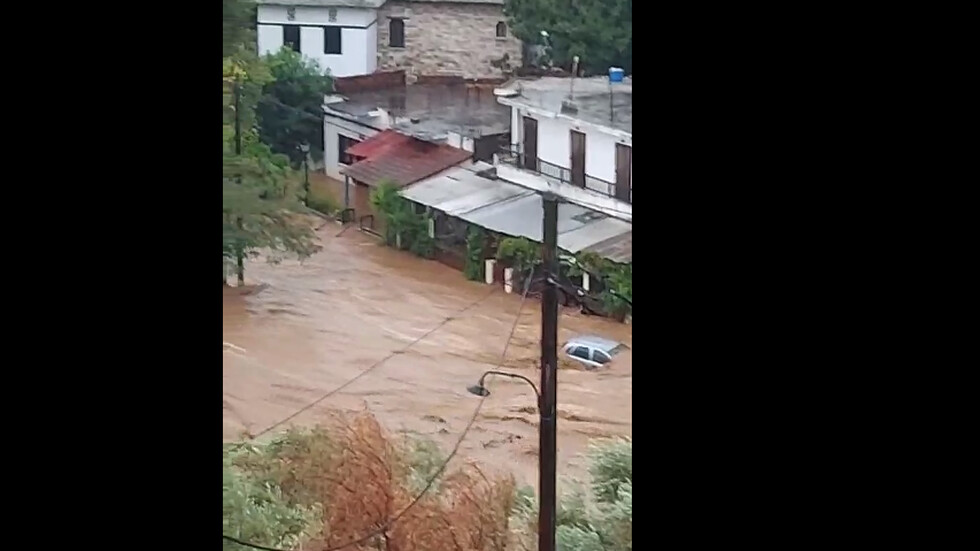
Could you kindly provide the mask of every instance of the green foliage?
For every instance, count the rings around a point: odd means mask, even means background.
[[[556,513],[556,542],[558,551],[632,551],[632,442],[627,439],[615,439],[594,443],[590,450],[590,467],[591,485],[589,494],[577,486],[562,494]],[[517,527],[518,535],[525,541],[533,541],[537,511],[532,492],[521,490],[518,495],[512,514],[512,521]]]
[[[605,309],[617,318],[622,318],[633,309],[630,304],[623,297],[632,302],[632,263],[623,265],[613,263],[603,274],[603,290],[601,296]]]
[[[298,215],[304,210],[299,198],[302,191],[285,157],[275,155],[263,143],[249,143],[240,156],[226,151],[223,162],[223,256],[232,263],[239,252],[247,256],[253,256],[263,250],[270,254],[270,259],[275,260],[282,254],[295,254],[300,258],[306,258],[321,249],[309,221]]]
[[[407,466],[408,476],[408,486],[412,493],[416,495],[423,490],[430,480],[435,477],[445,458],[437,443],[430,439],[418,435],[414,435],[406,438],[402,446],[402,456]],[[438,483],[431,489],[438,492]]]
[[[522,237],[520,238],[505,238],[500,240],[496,255],[497,260],[503,265],[514,269],[515,274],[524,274],[541,261],[540,252],[541,245]]]
[[[223,464],[223,533],[254,543],[284,549],[295,549],[302,542],[315,534],[316,527],[320,526],[322,511],[318,505],[306,506],[291,506],[281,487],[274,483],[261,480],[235,465],[235,459],[252,451],[238,446],[225,448]],[[246,548],[226,540],[222,548],[226,551],[238,551]]]
[[[257,106],[260,138],[276,152],[288,156],[295,168],[302,163],[304,155],[299,148],[301,144],[309,144],[312,158],[318,161],[322,159],[323,105],[324,95],[332,90],[332,78],[324,75],[317,63],[288,48],[283,48],[277,53],[268,55],[264,58],[273,79],[263,87],[263,96]]]
[[[236,54],[242,47],[255,44],[255,4],[249,0],[223,0],[223,57],[227,58]]]
[[[340,208],[336,201],[331,197],[324,195],[310,193],[307,198],[307,206],[315,210],[324,214],[331,215],[336,212]]]
[[[584,252],[575,256],[576,262],[568,267],[568,275],[573,276],[579,276],[586,270],[598,277],[599,281],[592,280],[592,289],[597,291],[605,309],[612,316],[620,319],[632,310],[631,305],[621,297],[632,301],[632,264],[619,264],[608,260],[593,252]]]
[[[486,238],[486,234],[483,229],[472,224],[467,231],[466,246],[466,255],[464,267],[464,274],[467,279],[475,281],[480,281],[484,279],[485,262],[484,261],[484,249]]]
[[[429,234],[429,216],[416,214],[413,210],[412,204],[398,193],[398,186],[392,181],[382,181],[372,193],[370,199],[372,205],[385,222],[385,241],[390,246],[397,246],[400,240],[400,248],[409,250],[415,254],[427,258],[432,258],[435,253],[435,241]]]
[[[526,42],[534,44],[543,44],[541,31],[548,32],[551,49],[550,55],[557,65],[570,67],[573,56],[580,55],[580,63],[588,74],[605,74],[610,66],[620,66],[628,74],[632,74],[632,0],[578,0],[572,3],[565,0],[505,0],[505,10],[515,35]]]
[[[613,503],[617,500],[620,489],[626,484],[631,484],[632,476],[632,441],[625,439],[619,439],[591,445],[590,453],[591,461],[589,471],[592,478],[592,493],[599,502],[609,504]]]
[[[300,202],[301,192],[296,174],[291,170],[286,156],[276,154],[260,140],[256,127],[255,109],[264,87],[274,79],[269,69],[255,53],[253,27],[255,6],[251,1],[223,0],[224,51],[223,74],[223,256],[226,264],[236,265],[238,256],[253,256],[264,248],[272,253],[271,259],[276,260],[279,253],[294,253],[303,258],[319,250],[312,227],[298,215],[306,210]],[[241,153],[236,152],[236,118],[240,131]]]

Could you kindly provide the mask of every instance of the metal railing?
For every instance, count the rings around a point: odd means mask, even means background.
[[[531,171],[551,181],[563,184],[574,185],[570,169],[537,158],[533,159],[526,158],[524,152],[508,148],[502,148],[498,150],[497,155],[500,161],[522,169]],[[616,194],[617,188],[616,184],[585,174],[584,188],[621,200],[624,200]],[[630,188],[627,202],[632,204],[632,188]]]

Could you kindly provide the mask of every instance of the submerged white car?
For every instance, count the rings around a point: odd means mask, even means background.
[[[585,365],[587,369],[595,369],[610,363],[615,355],[627,349],[627,345],[608,339],[592,335],[583,335],[572,339],[563,346],[562,350],[565,355]]]

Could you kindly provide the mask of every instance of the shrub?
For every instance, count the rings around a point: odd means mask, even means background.
[[[467,279],[475,281],[483,280],[485,267],[484,250],[486,235],[483,229],[477,226],[470,226],[467,232],[466,243],[466,255],[464,267],[464,274]]]
[[[412,204],[398,193],[398,187],[394,182],[387,180],[380,183],[371,195],[371,203],[385,223],[385,241],[390,246],[398,246],[400,240],[400,248],[409,250],[419,256],[427,258],[433,258],[435,251],[435,240],[429,236],[429,216],[416,214],[413,210]]]
[[[338,204],[330,197],[326,195],[312,193],[312,189],[307,198],[307,205],[308,207],[326,215],[333,215],[339,208]]]
[[[577,486],[572,486],[561,496],[556,513],[556,546],[559,551],[632,551],[632,445],[630,439],[615,439],[594,443],[590,448],[590,493]],[[521,492],[512,513],[517,542],[526,549],[533,548],[537,527],[537,509],[532,496]]]
[[[540,245],[525,238],[504,238],[499,242],[496,257],[501,264],[513,268],[516,276],[520,279],[537,264],[540,263]]]
[[[336,414],[329,428],[289,432],[266,446],[238,445],[226,448],[226,473],[224,533],[247,541],[285,549],[314,549],[345,544],[386,526],[407,507],[442,466],[445,457],[433,442],[417,437],[394,439],[388,436],[372,415],[365,413],[354,415]],[[491,478],[471,464],[443,474],[442,478],[410,509],[377,538],[351,550],[376,549],[406,551],[438,549],[465,549],[475,551],[503,550],[508,538],[508,519],[516,498],[512,478]],[[241,546],[226,541],[225,549],[239,551]]]

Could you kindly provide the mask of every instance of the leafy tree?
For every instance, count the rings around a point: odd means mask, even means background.
[[[287,156],[295,166],[299,166],[304,156],[299,147],[303,144],[309,144],[311,157],[318,162],[322,158],[323,112],[322,106],[325,94],[332,90],[332,79],[323,74],[317,63],[288,48],[283,48],[277,53],[266,56],[264,60],[270,71],[272,80],[264,86],[262,99],[258,103],[257,109],[260,137],[276,152]]]
[[[252,0],[223,0],[223,58],[232,57],[241,50],[252,46],[254,50],[255,36],[254,28],[256,19],[256,6]]]
[[[254,142],[246,145],[241,156],[226,151],[224,161],[223,188],[224,242],[223,253],[227,263],[233,261],[241,268],[238,258],[256,255],[261,250],[273,253],[270,260],[278,260],[278,253],[295,253],[301,258],[307,257],[320,249],[309,221],[301,215],[303,208],[300,202],[300,187],[285,157],[273,154],[266,144]]]
[[[589,74],[604,74],[610,66],[623,67],[627,74],[631,74],[632,56],[632,0],[505,0],[505,12],[509,18],[511,27],[516,36],[528,43],[550,45],[552,60],[563,67],[570,67],[573,56],[580,56],[580,65]],[[548,34],[547,41],[542,36],[542,30]]]
[[[300,215],[305,210],[300,203],[300,188],[285,156],[275,155],[271,149],[260,141],[256,126],[255,108],[265,86],[272,82],[272,73],[256,54],[251,26],[254,19],[254,5],[248,0],[224,0],[224,15],[223,106],[223,257],[226,264],[237,266],[240,283],[244,278],[244,259],[262,249],[277,253],[295,253],[302,258],[318,250],[312,228]]]

